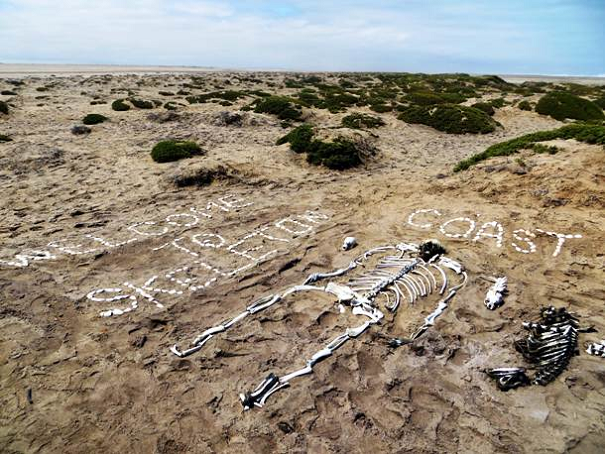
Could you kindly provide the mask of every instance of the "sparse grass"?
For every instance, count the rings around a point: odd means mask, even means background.
[[[342,126],[353,129],[374,128],[379,127],[385,125],[385,122],[381,118],[374,116],[362,113],[353,113],[342,118],[341,122]]]
[[[535,109],[537,113],[550,116],[561,121],[566,119],[587,120],[599,120],[605,118],[603,111],[598,105],[588,100],[566,92],[550,92],[541,98],[538,102]]]
[[[560,151],[558,147],[554,146],[548,146],[541,143],[534,143],[527,147],[530,148],[536,153],[541,154],[548,154],[553,155]]]
[[[471,107],[449,104],[444,104],[433,106],[411,106],[404,109],[397,119],[414,124],[423,124],[444,132],[452,134],[477,133],[483,134],[493,132],[496,126],[496,122],[489,117],[485,112]]]
[[[555,147],[548,147],[538,143],[558,139],[574,139],[585,143],[603,145],[605,148],[605,126],[602,124],[579,123],[567,125],[557,129],[532,133],[507,141],[490,146],[484,151],[459,162],[454,169],[455,172],[465,170],[474,165],[491,157],[504,156],[508,156],[519,152],[519,150],[531,148],[535,152],[540,153],[542,152],[553,153],[559,150]]]
[[[202,152],[201,148],[194,142],[190,141],[184,141],[166,140],[158,143],[154,146],[151,152],[151,156],[154,161],[160,163],[171,162],[201,154]]]
[[[82,121],[84,125],[94,125],[102,123],[109,119],[105,116],[100,114],[89,114],[84,117]]]
[[[111,106],[112,110],[117,111],[127,111],[131,109],[130,105],[126,104],[124,99],[120,99],[113,101]]]

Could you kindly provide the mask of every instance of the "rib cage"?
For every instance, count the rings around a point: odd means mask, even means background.
[[[289,296],[299,292],[316,291],[327,293],[336,297],[339,304],[350,307],[353,314],[368,317],[364,323],[356,327],[352,327],[330,341],[325,347],[314,354],[302,368],[280,377],[271,373],[251,392],[239,394],[245,410],[255,407],[262,407],[269,396],[290,384],[291,379],[312,373],[315,365],[327,358],[348,341],[357,337],[363,333],[371,326],[380,322],[383,318],[382,306],[391,313],[395,313],[404,300],[413,305],[420,297],[425,297],[437,291],[441,296],[446,295],[439,302],[436,309],[426,317],[421,327],[407,340],[396,339],[393,347],[412,341],[424,333],[447,307],[448,303],[466,282],[467,276],[461,264],[449,258],[437,255],[426,262],[418,256],[419,247],[414,244],[402,243],[394,246],[382,246],[367,251],[359,256],[346,267],[325,273],[316,273],[309,275],[302,285],[296,285],[287,289],[281,294],[267,295],[254,302],[243,312],[233,318],[206,330],[194,339],[189,349],[181,350],[175,344],[170,350],[179,357],[187,356],[199,350],[214,336],[229,329],[248,316],[264,310],[282,301]],[[383,255],[373,267],[356,277],[349,278],[343,284],[332,281],[347,274],[357,268],[367,266],[370,258],[378,254]],[[451,287],[447,275],[447,269],[460,277],[460,283]],[[323,286],[317,285],[322,281],[329,281]]]
[[[524,322],[523,327],[529,331],[528,338],[515,341],[515,348],[523,355],[526,360],[534,365],[536,372],[532,381],[525,373],[525,369],[520,368],[498,369],[492,369],[485,371],[489,376],[497,380],[499,388],[505,391],[520,386],[531,384],[547,385],[563,372],[568,365],[571,357],[577,354],[578,334],[580,330],[578,320],[563,308],[557,309],[552,306],[541,309],[541,319],[536,322]]]

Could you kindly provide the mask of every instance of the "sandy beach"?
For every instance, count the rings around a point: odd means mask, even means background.
[[[557,128],[566,123],[517,107],[521,98],[535,104],[541,94],[489,93],[484,99],[506,98],[492,118],[500,125],[489,134],[447,134],[424,125],[404,123],[395,114],[354,106],[343,112],[303,107],[304,121],[322,128],[324,134],[359,134],[377,150],[359,168],[337,171],[314,165],[276,141],[292,128],[274,116],[245,109],[253,95],[226,102],[188,103],[185,97],[217,90],[243,90],[293,96],[301,90],[284,85],[289,73],[217,71],[205,68],[1,65],[0,89],[17,93],[0,97],[11,105],[9,115],[0,116],[0,132],[13,140],[0,143],[0,245],[0,447],[3,452],[151,452],[324,453],[543,452],[596,453],[605,450],[605,404],[603,359],[585,353],[584,343],[602,341],[605,330],[605,154],[602,147],[571,140],[546,142],[561,148],[557,154],[539,154],[526,150],[515,156],[493,158],[463,172],[453,173],[454,164],[494,144],[529,133]],[[249,318],[212,340],[200,351],[181,359],[170,351],[171,345],[187,346],[203,331],[239,314],[254,301],[302,283],[309,274],[343,268],[364,251],[382,245],[420,242],[436,238],[467,271],[469,279],[431,329],[412,344],[391,350],[382,336],[409,336],[433,310],[440,298],[436,294],[407,305],[367,331],[270,398],[262,409],[243,411],[238,394],[255,388],[270,372],[281,374],[297,369],[338,334],[359,323],[359,316],[341,312],[333,298],[313,293],[295,297]],[[521,322],[538,319],[541,306],[567,307],[584,326],[594,325],[599,332],[580,334],[578,351],[565,371],[548,386],[529,386],[502,393],[483,371],[487,368],[526,364],[512,342],[525,334]],[[204,152],[199,156],[163,164],[152,161],[150,151],[157,142],[168,139],[196,141]],[[503,308],[489,312],[483,302],[492,277],[507,276],[510,290]],[[356,131],[341,127],[341,119],[353,110],[377,116],[386,124],[374,130]],[[174,103],[175,108],[111,110],[112,101],[132,97]],[[71,128],[92,112],[109,118],[84,135],[73,134]],[[176,180],[209,170],[216,179],[210,185],[178,187]],[[501,242],[477,232],[493,221],[502,227]],[[346,236],[355,236],[359,246],[344,252],[340,246]],[[322,74],[324,84],[337,84],[342,75]],[[584,78],[571,82],[602,85],[603,81]],[[518,84],[536,77],[505,76]],[[540,231],[572,235],[559,245],[558,237]],[[101,316],[117,307],[116,316]],[[570,81],[538,78],[553,83]],[[9,83],[19,77],[23,86]]]

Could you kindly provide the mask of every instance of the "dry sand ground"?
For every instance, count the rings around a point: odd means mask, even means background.
[[[49,241],[100,249],[83,235],[94,233],[114,242],[134,236],[126,228],[136,222],[158,221],[146,229],[170,228],[164,237],[138,237],[138,242],[79,255],[58,253],[56,259],[35,261],[25,268],[3,266],[0,270],[0,451],[5,452],[301,452],[571,452],[588,453],[605,451],[605,361],[582,352],[554,383],[501,393],[482,371],[486,367],[525,364],[511,344],[522,333],[521,322],[538,317],[539,307],[552,304],[575,311],[584,325],[594,324],[600,333],[580,335],[580,344],[605,338],[604,280],[605,260],[605,154],[601,148],[570,142],[557,143],[565,150],[556,155],[524,155],[525,169],[511,158],[496,159],[461,174],[451,174],[455,162],[506,138],[558,126],[560,122],[506,106],[495,115],[505,128],[484,136],[454,136],[403,123],[385,113],[386,126],[377,131],[380,154],[363,169],[339,173],[308,166],[302,157],[273,144],[285,132],[273,117],[247,113],[243,127],[216,125],[216,115],[225,108],[211,103],[181,108],[178,120],[161,123],[148,117],[150,111],[113,112],[108,105],[91,106],[83,93],[108,95],[109,87],[134,86],[134,77],[117,76],[107,86],[85,81],[83,77],[64,78],[46,94],[33,89],[49,80],[30,80],[10,118],[0,120],[0,132],[14,136],[14,142],[0,144],[0,233],[3,261],[26,249],[46,248]],[[434,308],[435,297],[399,312],[396,323],[376,326],[287,388],[271,397],[264,409],[243,412],[237,393],[253,388],[270,372],[282,373],[296,369],[351,322],[327,298],[300,298],[252,318],[188,358],[179,359],[167,350],[175,342],[185,345],[196,334],[238,313],[254,299],[301,282],[306,274],[342,266],[362,250],[386,243],[421,241],[436,237],[468,270],[471,279],[429,333],[413,345],[391,352],[377,333],[407,335]],[[126,279],[137,284],[192,260],[176,247],[151,251],[171,239],[199,233],[219,233],[231,244],[259,226],[308,211],[318,211],[329,216],[305,235],[284,234],[278,253],[254,267],[195,292],[156,296],[167,306],[162,310],[143,300],[136,311],[119,317],[101,318],[98,313],[120,303],[94,303],[85,297],[91,289],[120,287]],[[492,240],[447,239],[438,230],[439,223],[461,216],[502,222],[506,232],[502,249]],[[172,226],[161,220],[229,194],[254,204],[227,212],[212,208],[213,218],[193,227]],[[148,152],[158,140],[173,137],[197,140],[208,154],[175,164],[155,164]],[[203,188],[174,188],[169,177],[189,168],[231,167],[234,177]],[[513,229],[540,229],[584,236],[568,241],[554,258],[555,240],[538,235],[535,254],[520,254],[511,246]],[[508,275],[511,290],[504,307],[492,313],[482,303],[488,284],[482,277]],[[69,129],[90,111],[108,115],[112,121],[95,126],[89,136],[73,136]],[[444,215],[425,231],[406,223],[411,212],[422,208],[438,208]],[[246,261],[222,250],[208,258],[214,265],[227,268]],[[338,248],[346,235],[356,235],[361,246],[345,253]],[[314,121],[337,123],[338,118],[316,111]],[[157,97],[158,86],[142,88],[142,97]],[[170,84],[173,76],[162,76],[159,87]]]

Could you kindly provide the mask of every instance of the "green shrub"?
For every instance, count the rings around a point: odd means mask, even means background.
[[[474,104],[470,107],[481,110],[490,116],[492,116],[495,114],[495,110],[493,106],[489,103],[483,102],[479,102]]]
[[[485,134],[495,130],[496,123],[485,112],[471,107],[449,104],[444,104],[433,106],[411,106],[404,109],[398,118],[408,123],[417,124],[423,124],[444,132],[452,134],[477,133]]]
[[[107,120],[109,119],[103,115],[99,114],[87,114],[82,121],[84,125],[93,125],[102,123]]]
[[[129,100],[136,108],[143,109],[153,109],[154,107],[154,102],[150,101],[143,100],[135,98],[130,98]]]
[[[354,113],[344,117],[341,121],[342,126],[353,129],[372,128],[383,126],[385,123],[381,118],[366,114],[362,113]]]
[[[284,136],[279,139],[276,143],[276,145],[281,145],[289,142],[291,150],[297,153],[301,153],[306,152],[310,145],[313,138],[314,132],[312,126],[307,124],[304,124],[294,129]]]
[[[593,101],[594,103],[602,109],[605,110],[605,96],[603,96]]]
[[[360,165],[362,162],[360,150],[356,143],[348,139],[340,137],[331,142],[327,142],[315,139],[313,139],[314,133],[313,129],[310,125],[304,124],[294,129],[276,142],[277,146],[286,143],[290,143],[291,149],[297,153],[307,153],[307,161],[312,164],[317,165],[323,165],[331,169],[338,170],[342,170]]]
[[[334,142],[326,142],[315,140],[312,142],[307,153],[307,161],[312,164],[317,165],[322,165],[334,170],[343,170],[360,165],[362,162],[359,151],[355,143],[352,141],[341,137],[334,140]]]
[[[112,110],[117,111],[127,111],[131,109],[130,105],[126,104],[123,99],[120,99],[113,101],[111,105]]]
[[[465,101],[466,98],[458,93],[445,93],[423,92],[413,92],[408,94],[404,98],[404,100],[414,104],[426,106],[431,105],[448,103],[455,104]]]
[[[521,101],[518,105],[519,110],[530,111],[532,110],[532,107],[530,103],[526,100],[523,100],[525,101]]]
[[[13,140],[12,138],[7,135],[1,134],[0,135],[0,142],[8,142]]]
[[[506,101],[503,97],[499,98],[493,99],[489,101],[489,104],[496,108],[501,108],[505,106],[506,105]]]
[[[194,155],[198,155],[202,153],[201,149],[195,142],[189,141],[184,141],[166,140],[158,143],[154,146],[151,152],[151,156],[154,161],[159,163],[170,162],[186,158],[190,158]]]
[[[588,120],[596,120],[605,118],[604,114],[600,107],[594,103],[588,100],[566,92],[550,92],[541,98],[538,102],[535,109],[537,113],[544,115],[548,115],[556,119],[561,121],[565,119]]]
[[[542,142],[557,139],[573,139],[591,144],[596,144],[605,146],[605,126],[601,124],[579,123],[567,125],[557,129],[537,132],[529,134],[507,141],[493,145],[482,152],[474,155],[460,162],[455,166],[454,171],[456,172],[467,169],[473,165],[492,157],[513,155],[522,149],[533,148],[534,151],[551,153],[552,147],[538,147],[536,142]]]
[[[302,114],[300,106],[294,104],[290,98],[279,96],[270,96],[260,100],[255,107],[254,112],[259,113],[266,113],[275,115],[282,120],[299,120]]]
[[[393,110],[393,108],[391,105],[381,104],[374,104],[369,106],[370,110],[371,110],[377,113],[384,113],[389,112]]]
[[[159,91],[158,94],[162,96],[174,96],[175,94],[173,92],[167,91]]]
[[[0,101],[0,113],[9,115],[8,114],[9,112],[9,108],[7,103],[3,101]]]
[[[527,147],[530,148],[536,153],[541,154],[552,154],[550,155],[556,154],[559,150],[559,148],[555,146],[549,146],[539,143],[534,143]]]

